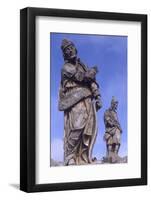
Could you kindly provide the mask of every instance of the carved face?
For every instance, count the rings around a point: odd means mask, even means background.
[[[77,56],[77,52],[76,48],[72,45],[70,45],[66,47],[63,52],[64,54],[64,58],[68,60],[71,60],[76,58]]]
[[[118,102],[115,102],[111,104],[111,106],[112,110],[116,111],[118,106]]]

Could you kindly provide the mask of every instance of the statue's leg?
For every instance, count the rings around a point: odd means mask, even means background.
[[[106,157],[110,156],[109,155],[109,147],[108,146],[110,145],[106,144]]]
[[[116,129],[115,136],[115,144],[114,151],[117,156],[119,151],[120,146],[120,142],[121,134],[119,129]]]
[[[89,158],[89,154],[88,156],[89,150],[89,146],[91,138],[89,135],[83,135],[83,142],[81,144],[81,148],[79,152],[80,154],[81,160],[81,164],[90,163]]]
[[[69,160],[68,165],[75,165],[76,163],[74,159],[73,158]]]
[[[112,145],[110,144],[107,145],[108,153],[108,161],[111,162],[112,162]]]
[[[118,153],[120,145],[121,144],[115,144],[113,145],[112,158],[112,163],[117,163],[119,159]]]
[[[115,147],[114,152],[116,152],[114,153],[118,155],[119,150],[120,146],[120,144],[116,144]]]

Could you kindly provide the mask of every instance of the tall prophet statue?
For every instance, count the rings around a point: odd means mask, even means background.
[[[105,129],[104,140],[106,141],[107,151],[107,158],[108,162],[112,163],[119,162],[117,161],[121,158],[118,155],[119,150],[121,142],[121,136],[122,130],[119,122],[117,113],[118,101],[113,97],[111,101],[111,104],[110,108],[105,111],[104,116],[104,120],[106,131]]]
[[[101,96],[99,92],[99,86],[96,80],[96,75],[98,71],[96,66],[91,68],[89,68],[84,64],[81,61],[77,56],[77,50],[73,42],[66,39],[62,41],[61,47],[63,54],[64,62],[65,62],[62,68],[61,73],[61,82],[59,92],[59,110],[64,112],[64,165],[74,165],[87,164],[92,162],[92,151],[95,141],[97,133],[97,124],[96,113],[102,106],[101,100]]]

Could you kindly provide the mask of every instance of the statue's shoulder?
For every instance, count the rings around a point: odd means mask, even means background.
[[[67,63],[64,64],[62,68],[62,72],[65,73],[69,73],[74,74],[76,71],[76,66],[72,64],[67,62]]]
[[[112,114],[111,113],[110,109],[106,109],[104,113],[105,118],[106,117],[108,117]]]
[[[105,114],[109,114],[110,112],[109,108],[108,110],[107,108],[105,111]]]

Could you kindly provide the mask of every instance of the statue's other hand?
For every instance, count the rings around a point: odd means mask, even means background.
[[[90,69],[92,69],[96,72],[94,73],[98,73],[98,71],[99,71],[97,66],[95,66]]]
[[[90,70],[89,68],[85,74],[85,76],[87,79],[94,80],[97,72],[95,68],[90,68]]]
[[[122,130],[120,126],[116,127],[119,129],[120,133],[122,133]]]
[[[102,103],[100,99],[97,99],[95,103],[96,103],[96,109],[97,111],[102,108]]]

